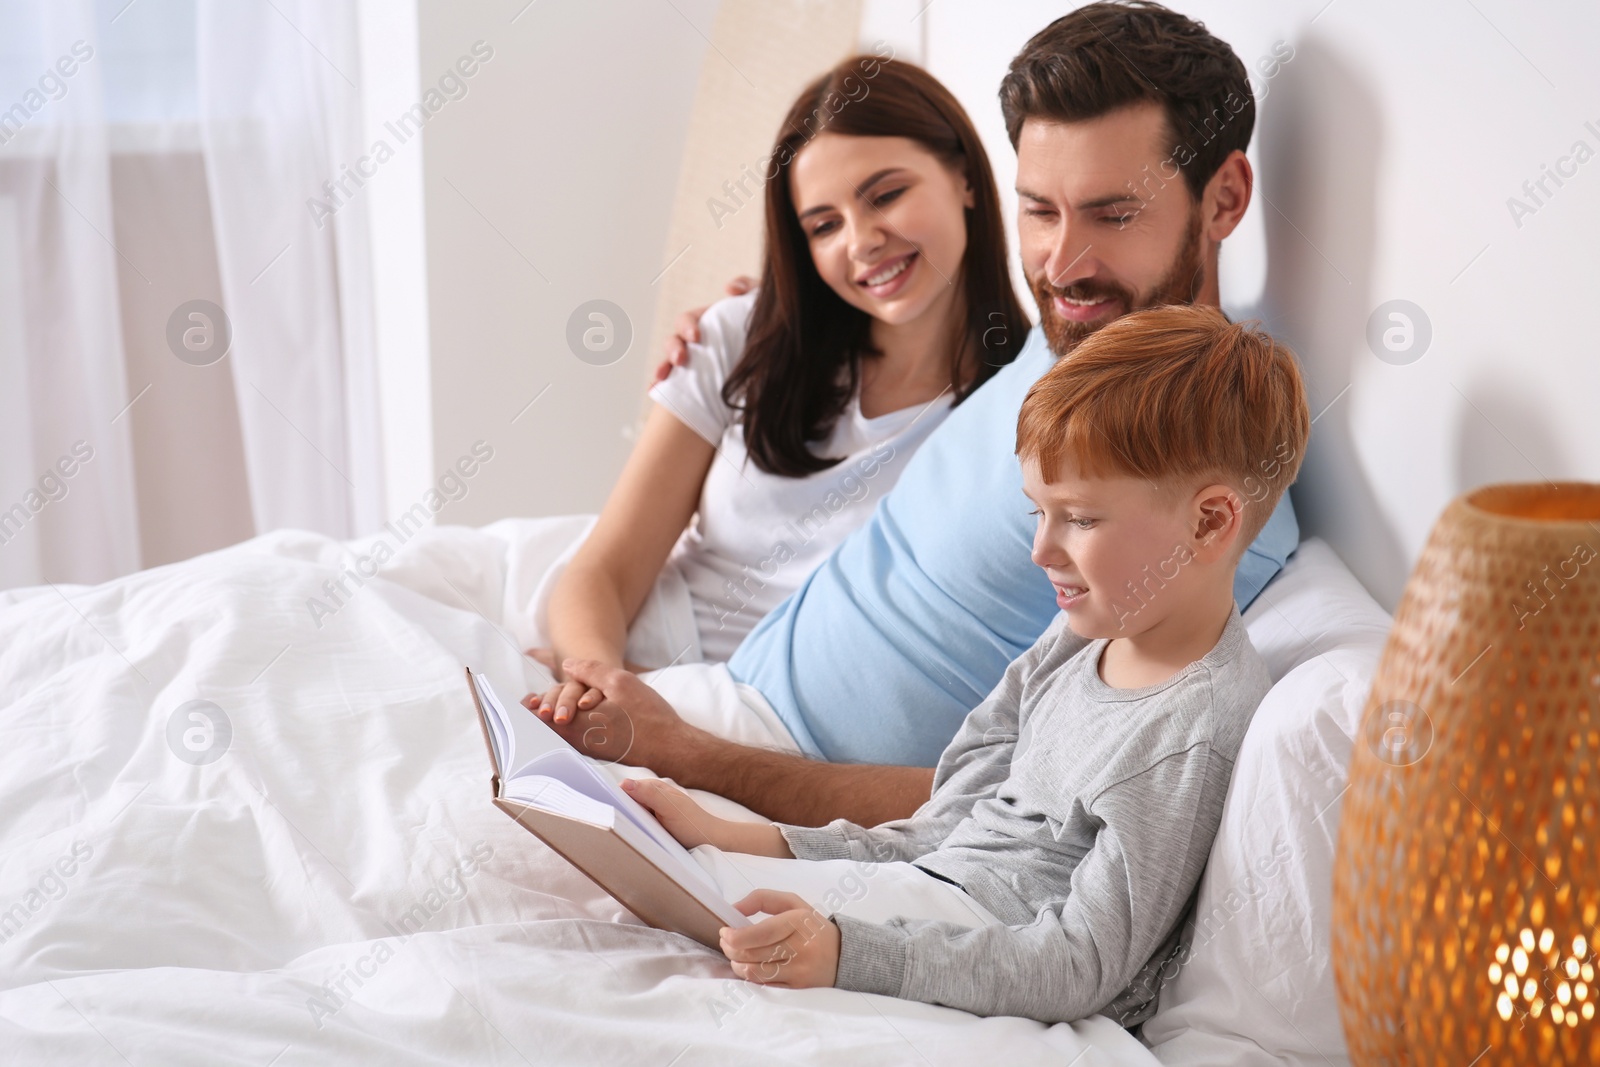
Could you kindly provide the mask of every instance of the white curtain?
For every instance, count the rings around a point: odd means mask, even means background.
[[[234,537],[291,525],[345,538],[378,528],[384,508],[366,204],[348,179],[336,212],[319,220],[308,207],[361,156],[361,96],[354,0],[0,0],[0,588],[45,582],[96,582],[147,566],[175,505],[201,513],[209,501],[183,484],[185,472],[162,456],[215,456],[210,472],[248,486],[249,517],[241,516]],[[162,327],[198,270],[210,278],[232,327],[228,418],[151,420],[181,387],[150,385],[168,366]],[[152,246],[150,219],[165,214],[214,234],[214,246],[177,269]],[[149,180],[164,156],[203,156],[203,195]],[[208,442],[217,425],[237,439]],[[140,178],[117,187],[115,174]]]
[[[354,0],[200,0],[198,33],[200,123],[226,310],[232,319],[234,374],[253,509],[259,530],[293,525],[345,538],[380,526],[384,517],[366,215],[354,167],[362,155],[359,54]]]
[[[0,585],[35,584],[42,580],[91,581],[137,569],[140,553],[128,421],[122,412],[130,399],[125,379],[100,70],[93,57],[94,15],[88,0],[5,5],[5,51],[0,73],[0,220]]]

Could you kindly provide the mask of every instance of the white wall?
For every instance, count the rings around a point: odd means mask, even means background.
[[[729,278],[760,273],[764,222],[759,189],[749,179],[763,171],[777,131],[797,95],[819,74],[854,52],[862,22],[861,0],[729,0],[720,4],[710,34],[715,49],[703,61],[676,181],[670,225],[661,256],[671,265],[655,284],[655,320],[646,351],[661,352],[683,310],[701,307],[723,296]]]
[[[1295,54],[1265,86],[1251,155],[1258,172],[1257,203],[1223,253],[1223,302],[1234,315],[1259,316],[1301,354],[1318,420],[1295,498],[1305,532],[1326,537],[1376,595],[1391,608],[1436,516],[1453,495],[1490,480],[1600,479],[1600,367],[1590,326],[1600,233],[1600,158],[1586,164],[1518,227],[1506,202],[1581,139],[1600,154],[1600,72],[1591,59],[1600,19],[1594,5],[1441,0],[1200,0],[1180,5],[1232,44],[1248,66],[1285,41]],[[547,514],[599,508],[626,453],[651,353],[645,346],[689,111],[717,2],[533,4],[496,0],[420,0],[421,82],[428,86],[479,38],[496,49],[463,98],[430,119],[424,144],[435,470],[443,470],[481,436],[497,455],[439,520],[479,524],[509,514]],[[1068,8],[1055,1],[866,0],[862,32],[898,40],[900,54],[922,59],[966,104],[986,139],[1011,216],[1014,162],[994,96],[1009,59],[1031,34]],[[597,297],[620,304],[632,320],[634,346],[620,362],[597,368],[572,356],[564,334],[576,305]],[[1368,316],[1393,298],[1414,301],[1432,323],[1431,347],[1405,366],[1380,362],[1366,342]]]
[[[1230,42],[1248,66],[1285,40],[1295,55],[1267,85],[1250,154],[1257,170],[1257,199],[1241,231],[1223,250],[1223,296],[1230,313],[1259,317],[1300,352],[1315,412],[1322,410],[1295,495],[1304,533],[1325,536],[1380,600],[1392,608],[1437,515],[1452,496],[1479,484],[1501,480],[1600,479],[1600,371],[1593,317],[1600,280],[1600,175],[1600,9],[1591,3],[1433,0],[1179,0],[1176,5]],[[1014,163],[994,96],[1009,60],[1031,34],[1074,5],[1034,0],[997,4],[942,0],[926,9],[926,65],[958,95],[980,126],[1013,215]],[[1432,323],[1432,345],[1414,362],[1397,366],[1377,359],[1366,340],[1368,317],[1393,298],[1415,302]],[[1595,155],[1517,226],[1506,203],[1582,140]],[[869,8],[897,5],[900,0],[869,0]]]
[[[420,78],[426,90],[481,39],[494,53],[467,82],[466,97],[446,103],[428,121],[423,142],[435,470],[443,472],[482,438],[496,455],[469,480],[467,496],[443,509],[437,521],[478,525],[501,517],[599,510],[627,452],[629,433],[642,409],[654,298],[688,120],[717,0],[630,3],[625,0],[420,0]],[[568,349],[568,317],[593,298],[614,302],[630,320],[634,341],[624,357],[604,367],[582,361]]]

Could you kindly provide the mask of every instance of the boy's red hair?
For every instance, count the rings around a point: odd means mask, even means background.
[[[1132,476],[1186,490],[1217,481],[1238,490],[1246,502],[1240,549],[1253,541],[1301,467],[1311,421],[1295,354],[1253,324],[1232,324],[1214,307],[1191,305],[1159,307],[1127,315],[1092,333],[1034,384],[1020,409],[1016,452],[1021,459],[1036,459],[1046,481],[1052,480],[1068,458],[1087,477]]]

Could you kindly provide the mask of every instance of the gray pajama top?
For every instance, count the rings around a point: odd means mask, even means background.
[[[837,915],[842,950],[835,986],[955,1007],[983,1015],[1018,1015],[1048,1022],[1076,1020],[1103,1011],[1130,1027],[1153,1014],[1162,972],[1179,949],[1179,931],[1217,832],[1236,753],[1271,679],[1235,607],[1213,651],[1160,684],[1138,689],[1111,688],[1099,677],[1098,662],[1108,641],[1078,638],[1061,614],[1032,647],[1010,665],[998,686],[969,716],[938,762],[931,798],[909,818],[866,829],[841,819],[819,828],[779,825],[792,853],[799,858],[912,862],[957,884],[1005,923],[974,929],[940,921],[896,919],[882,925]]]

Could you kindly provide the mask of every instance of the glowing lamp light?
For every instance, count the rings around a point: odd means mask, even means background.
[[[1596,1025],[1595,947],[1600,935],[1600,484],[1492,485],[1456,499],[1443,512],[1402,595],[1356,739],[1341,824],[1334,878],[1333,959],[1350,1058],[1353,1064],[1600,1065],[1600,1026]]]

